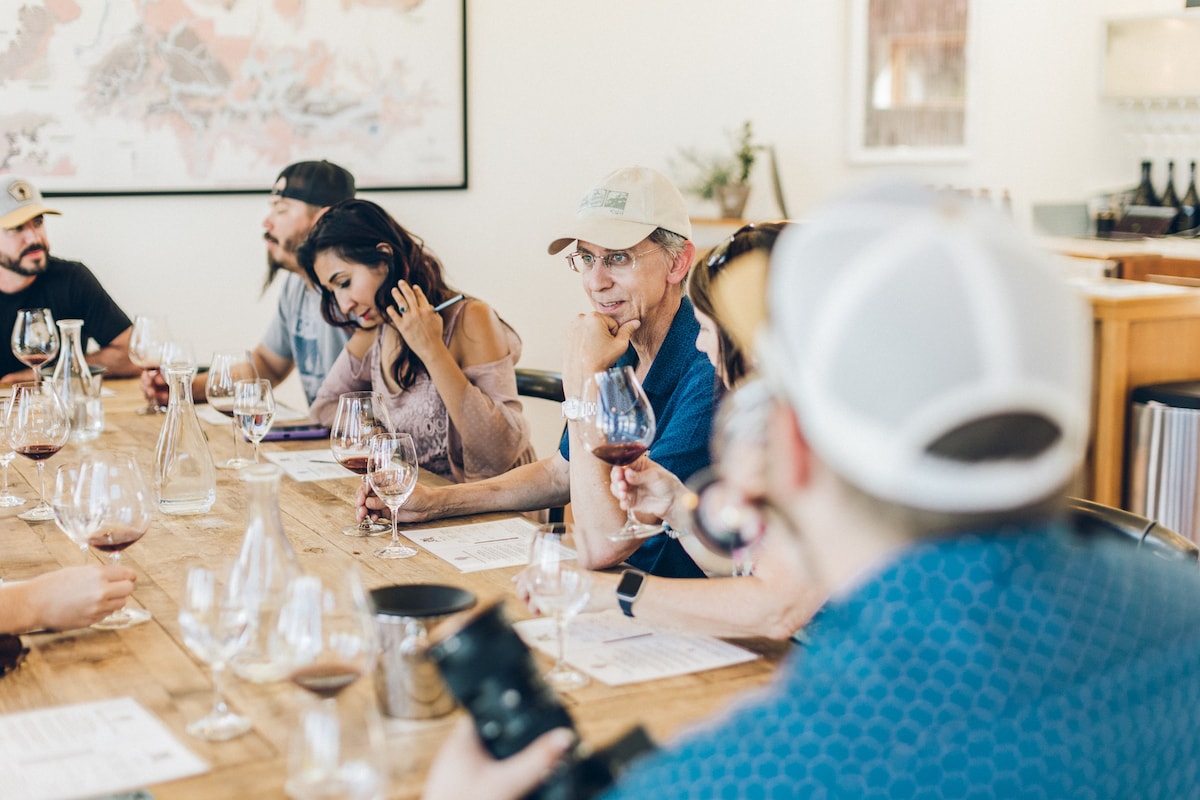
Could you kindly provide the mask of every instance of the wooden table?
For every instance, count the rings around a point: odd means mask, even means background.
[[[200,558],[212,563],[235,556],[246,524],[246,495],[234,472],[218,470],[217,503],[208,515],[177,517],[158,514],[149,533],[126,552],[124,561],[140,574],[133,600],[153,612],[152,622],[121,631],[90,630],[23,636],[31,651],[21,668],[0,679],[0,714],[129,695],[161,719],[177,738],[212,766],[210,773],[148,788],[157,800],[227,797],[283,798],[288,737],[304,693],[287,682],[265,685],[246,683],[229,674],[224,683],[229,704],[255,722],[252,732],[226,743],[207,743],[187,735],[184,725],[208,712],[212,688],[209,669],[184,647],[177,619],[184,567],[189,559]],[[336,575],[352,560],[358,563],[368,589],[393,583],[438,582],[464,586],[481,598],[506,595],[510,618],[525,617],[523,606],[511,597],[510,578],[517,568],[464,574],[428,553],[400,561],[383,561],[370,555],[381,540],[344,537],[339,529],[353,518],[352,500],[359,478],[299,483],[283,477],[281,488],[282,522],[304,570],[315,574]],[[787,647],[759,639],[738,642],[765,657],[754,662],[704,673],[622,687],[609,687],[597,682],[564,698],[585,740],[601,746],[639,722],[659,741],[714,712],[739,692],[766,683]],[[27,523],[15,517],[19,509],[3,509],[0,520],[3,549],[0,573],[7,581],[28,578],[59,566],[82,563],[80,551],[52,522]],[[429,762],[456,715],[421,723],[399,720],[387,722],[391,798],[418,797]],[[105,399],[106,430],[90,447],[134,452],[148,477],[153,474],[154,448],[162,418],[137,416],[134,409],[143,404],[136,380],[105,382],[117,395]],[[18,457],[12,477],[14,488],[34,503],[38,486],[33,464]],[[215,461],[228,458],[232,445],[229,429],[206,426]],[[50,477],[56,464],[78,456],[81,446],[71,444],[47,464]],[[311,449],[321,442],[268,442],[263,449]],[[373,692],[372,682],[363,680],[347,691]]]

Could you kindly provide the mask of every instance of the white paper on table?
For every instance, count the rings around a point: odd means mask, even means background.
[[[568,663],[607,685],[618,686],[720,668],[757,659],[757,654],[710,636],[655,629],[626,616],[617,610],[577,615],[567,626],[566,653]],[[557,655],[557,633],[554,618],[540,617],[515,623],[514,627],[526,643],[552,656]]]
[[[111,794],[209,771],[209,766],[175,739],[166,726],[131,697],[120,698],[0,715],[0,772],[4,777],[3,796],[9,800],[68,800]]]
[[[288,477],[297,482],[303,482],[359,476],[338,464],[329,448],[305,450],[261,453],[265,458],[281,467]]]
[[[231,425],[230,417],[221,413],[206,402],[195,406],[199,418],[203,421],[216,425]],[[277,423],[300,422],[310,420],[306,411],[300,411],[278,403],[272,422]]]
[[[401,530],[404,536],[465,573],[528,564],[531,538],[538,525],[522,516],[494,521],[425,529]]]

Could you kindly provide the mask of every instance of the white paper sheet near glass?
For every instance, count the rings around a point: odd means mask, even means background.
[[[400,532],[407,538],[465,573],[528,564],[531,538],[538,525],[524,518],[516,517],[496,521],[425,529],[406,530],[402,525]]]
[[[8,800],[69,800],[109,795],[208,771],[209,766],[182,745],[158,719],[130,697],[56,707],[0,716],[0,773],[3,777],[2,795]]]
[[[263,452],[263,456],[280,467],[288,477],[297,482],[304,482],[351,477],[357,477],[354,473],[338,464],[329,448],[280,452]]]
[[[614,610],[581,614],[573,619],[567,631],[566,650],[570,664],[607,685],[618,686],[714,669],[755,660],[759,655],[713,637],[654,629]],[[552,618],[542,617],[518,622],[513,626],[527,644],[553,656],[557,650],[555,623]]]
[[[309,419],[307,412],[294,409],[277,403],[273,423],[285,423],[302,422]],[[206,403],[196,405],[197,416],[202,420],[211,424],[229,426],[231,417],[224,415]]]

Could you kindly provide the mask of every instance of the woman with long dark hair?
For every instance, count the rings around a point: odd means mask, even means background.
[[[419,238],[407,231],[377,204],[359,198],[335,204],[318,220],[296,257],[322,295],[322,313],[328,322],[354,331],[344,351],[334,364],[309,412],[320,423],[330,425],[341,393],[369,389],[383,393],[396,430],[413,434],[421,467],[460,483],[492,476],[535,459],[517,391],[514,368],[522,347],[518,336],[483,300],[462,296],[446,283],[441,263]]]

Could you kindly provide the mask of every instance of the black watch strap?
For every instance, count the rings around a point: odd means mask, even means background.
[[[629,617],[634,617],[633,607],[643,588],[646,575],[638,570],[625,570],[622,574],[616,592],[619,606],[624,614]]]

